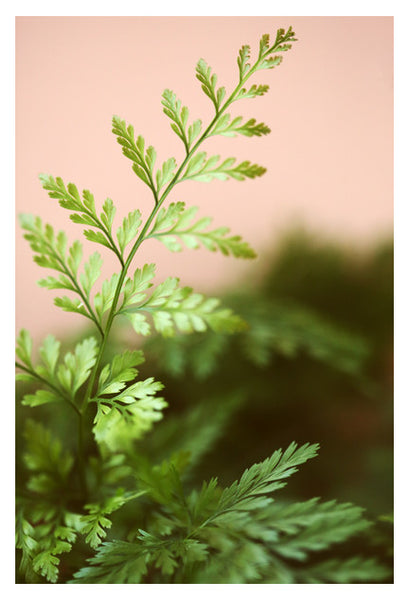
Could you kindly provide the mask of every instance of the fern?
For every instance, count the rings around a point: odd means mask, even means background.
[[[232,178],[242,182],[246,177],[252,179],[265,173],[266,169],[256,164],[252,164],[248,161],[244,161],[236,165],[236,159],[232,158],[223,159],[220,163],[220,155],[215,155],[208,158],[206,152],[200,152],[195,155],[187,164],[185,172],[180,181],[187,180],[194,180],[204,182],[209,182],[213,179],[217,179],[223,181]]]
[[[270,133],[268,125],[226,112],[236,100],[265,95],[268,85],[246,83],[257,71],[277,67],[295,39],[292,29],[278,31],[272,45],[267,34],[261,38],[258,55],[252,61],[249,46],[241,47],[237,61],[239,72],[237,86],[229,93],[203,58],[196,65],[196,76],[215,111],[209,123],[190,119],[190,111],[169,88],[162,95],[163,110],[184,148],[184,157],[177,161],[171,156],[158,166],[156,150],[123,119],[114,115],[111,129],[137,177],[150,189],[154,206],[146,220],[137,207],[115,224],[117,209],[109,197],[99,209],[92,193],[51,175],[40,175],[42,188],[68,212],[72,221],[82,226],[85,239],[115,254],[119,270],[100,283],[103,257],[96,251],[83,261],[83,246],[78,240],[68,247],[66,234],[30,214],[19,218],[38,266],[54,271],[38,282],[48,290],[63,289],[69,293],[53,300],[58,308],[84,316],[96,331],[78,342],[72,350],[61,352],[61,342],[49,335],[39,348],[39,358],[34,359],[31,335],[22,329],[16,343],[18,378],[30,387],[23,395],[24,410],[37,410],[37,420],[27,419],[20,462],[23,483],[18,490],[16,538],[20,580],[29,583],[210,583],[358,581],[387,578],[388,574],[372,557],[326,558],[317,563],[309,558],[370,528],[359,507],[334,501],[274,502],[276,493],[302,465],[317,455],[318,444],[293,444],[248,468],[233,484],[222,487],[214,477],[198,486],[194,480],[195,467],[221,435],[228,420],[247,397],[245,393],[222,394],[209,401],[206,412],[201,406],[192,407],[182,422],[174,416],[159,424],[169,403],[161,395],[164,385],[154,377],[140,372],[145,359],[142,349],[124,349],[112,354],[114,324],[127,319],[139,337],[156,334],[179,341],[175,334],[208,334],[207,343],[191,354],[190,360],[202,374],[209,374],[226,344],[227,335],[243,340],[248,357],[256,362],[289,340],[292,347],[305,346],[303,324],[292,315],[287,323],[263,336],[260,327],[252,332],[243,318],[214,298],[208,298],[172,277],[156,283],[154,263],[134,266],[134,257],[145,240],[160,240],[171,252],[202,247],[246,260],[257,256],[248,243],[225,227],[212,228],[209,216],[196,220],[197,209],[180,202],[164,203],[177,184],[184,181],[243,180],[262,176],[266,169],[249,161],[206,154],[201,146],[215,135],[257,137]],[[330,345],[331,332],[322,332],[319,322],[314,325],[318,333],[307,348],[314,355],[340,351]],[[49,419],[51,428],[45,427],[40,420]],[[181,371],[186,358],[177,359]],[[209,407],[216,414],[209,420]]]
[[[310,555],[335,544],[340,544],[351,535],[367,529],[370,523],[361,517],[363,510],[346,503],[340,505],[333,501],[319,504],[318,499],[279,508],[268,495],[286,484],[282,480],[293,474],[298,466],[316,455],[317,446],[291,444],[286,451],[278,451],[269,458],[245,471],[240,479],[227,488],[219,488],[216,478],[202,485],[202,489],[185,497],[177,474],[164,478],[167,494],[157,500],[164,502],[173,515],[173,520],[168,519],[168,531],[161,536],[139,529],[133,542],[115,541],[103,543],[95,556],[89,560],[90,565],[77,572],[72,583],[140,583],[149,572],[153,579],[160,576],[165,581],[182,567],[187,583],[247,583],[261,580],[267,572],[271,583],[280,583],[289,573],[298,572],[291,565],[291,560],[304,563]],[[362,561],[358,556],[343,562],[329,561],[327,578],[337,581],[359,581],[366,577],[382,580],[386,574],[386,569],[377,570],[375,560],[363,561],[365,575],[360,574],[355,567]],[[305,570],[306,578],[318,580],[317,567]],[[331,573],[337,563],[340,568],[338,574]]]
[[[239,235],[228,236],[230,229],[226,227],[220,227],[211,231],[206,230],[211,222],[210,218],[204,217],[193,223],[192,222],[198,210],[197,206],[186,208],[185,202],[170,203],[170,205],[159,212],[149,237],[159,240],[172,252],[180,252],[183,248],[183,244],[190,249],[196,249],[202,246],[211,251],[219,251],[227,256],[231,255],[237,258],[256,258],[256,253]]]
[[[306,354],[312,359],[326,364],[337,371],[354,376],[360,376],[371,352],[368,342],[361,336],[347,332],[315,312],[307,309],[293,302],[285,304],[276,300],[267,299],[261,295],[250,297],[243,293],[240,297],[229,298],[229,302],[245,319],[248,326],[231,339],[222,333],[207,332],[205,336],[199,333],[189,337],[177,336],[164,340],[154,336],[146,342],[144,350],[155,360],[161,371],[178,378],[190,374],[199,379],[204,379],[218,375],[223,367],[226,378],[225,366],[220,365],[220,358],[223,354],[234,355],[236,361],[244,360],[248,367],[263,369],[272,364],[277,356],[292,358]],[[243,386],[244,382],[239,380],[239,385]]]
[[[126,309],[122,307],[120,312],[129,317],[136,332],[147,336],[151,331],[143,312],[150,314],[156,331],[167,337],[174,335],[176,328],[183,333],[191,333],[195,331],[205,331],[208,326],[215,331],[222,331],[231,333],[239,331],[245,327],[245,323],[229,309],[219,309],[219,299],[211,298],[205,298],[202,294],[194,293],[192,288],[179,286],[179,280],[175,278],[168,278],[156,288],[150,297],[140,304],[127,304]]]

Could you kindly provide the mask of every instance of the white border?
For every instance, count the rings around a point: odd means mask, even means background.
[[[14,421],[13,386],[14,379],[9,350],[14,347],[14,295],[6,292],[14,289],[14,262],[10,260],[10,249],[14,244],[13,226],[14,218],[14,104],[14,16],[259,16],[266,15],[289,16],[395,16],[395,73],[396,77],[395,98],[395,246],[396,250],[395,269],[395,311],[396,359],[395,366],[396,400],[395,425],[396,477],[395,490],[397,519],[396,540],[395,585],[378,585],[332,585],[329,593],[324,586],[282,586],[273,589],[269,586],[235,585],[226,589],[218,585],[206,586],[196,585],[192,591],[188,586],[160,586],[144,586],[137,591],[133,588],[123,588],[120,593],[126,598],[137,594],[147,598],[158,593],[181,596],[193,594],[200,599],[210,594],[218,596],[227,593],[237,595],[252,593],[260,596],[276,594],[282,599],[296,597],[315,598],[330,594],[334,599],[343,596],[380,598],[401,595],[408,586],[406,582],[406,547],[409,533],[405,516],[409,498],[400,467],[406,464],[407,452],[403,443],[408,425],[407,392],[403,398],[409,356],[404,350],[408,340],[409,280],[407,264],[408,251],[409,199],[407,180],[408,164],[407,144],[409,136],[407,110],[409,101],[406,77],[408,60],[407,28],[409,24],[402,2],[361,1],[321,2],[290,1],[277,3],[269,2],[235,2],[233,11],[232,4],[209,0],[204,3],[171,2],[139,3],[118,0],[114,3],[71,0],[59,3],[18,1],[1,15],[1,50],[3,93],[2,177],[3,231],[1,253],[3,260],[2,269],[4,274],[2,309],[3,318],[2,329],[3,337],[2,352],[7,352],[7,358],[3,357],[7,384],[3,393],[3,407],[2,463],[7,479],[3,486],[6,501],[3,511],[2,535],[5,552],[3,559],[3,588],[11,586],[10,595],[14,598],[26,593],[33,598],[44,598],[57,592],[52,586],[29,587],[14,585],[14,562],[9,550],[9,544],[14,536],[14,522],[10,517],[14,509],[14,494],[6,493],[14,488],[14,472],[9,432]],[[57,591],[64,596],[73,593],[82,597],[87,593],[83,590],[62,586]],[[103,585],[95,594],[114,593]]]

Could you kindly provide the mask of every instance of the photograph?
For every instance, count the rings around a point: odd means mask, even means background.
[[[15,324],[16,358],[15,450],[16,584],[394,584],[394,16],[15,16]]]

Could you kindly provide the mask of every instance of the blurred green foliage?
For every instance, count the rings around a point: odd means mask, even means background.
[[[321,444],[320,459],[312,463],[307,473],[300,472],[291,488],[293,493],[305,498],[312,494],[355,502],[366,507],[375,515],[392,512],[393,386],[392,350],[393,346],[393,244],[388,239],[363,252],[334,243],[325,243],[304,232],[296,231],[286,236],[271,257],[268,269],[259,287],[250,293],[245,283],[223,300],[248,322],[249,330],[230,338],[211,334],[150,341],[145,345],[148,365],[155,363],[156,375],[165,384],[168,407],[166,421],[158,426],[157,433],[180,414],[202,405],[208,414],[225,410],[220,390],[225,390],[227,398],[237,398],[226,428],[213,449],[203,460],[199,478],[206,477],[215,472],[229,480],[233,472],[252,461],[259,460],[271,450],[293,439],[317,441]]]
[[[336,582],[339,561],[345,561],[341,577],[356,579],[371,577],[372,558],[368,558],[368,575],[364,574],[366,562],[354,563],[350,556],[376,557],[386,567],[391,566],[393,491],[393,406],[392,402],[393,294],[393,249],[391,241],[377,244],[370,250],[361,251],[323,242],[298,231],[287,236],[272,254],[259,286],[250,290],[244,282],[224,298],[225,303],[248,322],[248,329],[234,336],[210,333],[170,338],[152,338],[143,345],[147,363],[141,367],[141,376],[154,376],[165,385],[164,395],[168,404],[164,418],[134,449],[123,464],[121,456],[113,457],[112,464],[100,463],[93,439],[87,440],[90,482],[95,494],[108,498],[115,486],[127,481],[131,472],[152,473],[149,464],[157,465],[173,457],[183,471],[185,484],[192,489],[217,474],[221,485],[228,485],[250,464],[261,461],[276,448],[285,447],[293,440],[320,444],[319,457],[291,478],[291,485],[280,493],[280,502],[302,502],[318,496],[324,501],[336,498],[341,502],[352,502],[367,509],[364,516],[376,522],[376,527],[339,545],[306,565],[307,572],[281,572],[277,577],[314,582],[314,563],[320,571],[320,560],[325,560],[331,580]],[[36,418],[62,440],[66,451],[76,452],[72,418],[66,417],[45,405],[36,408]],[[122,508],[107,539],[126,539],[137,523],[149,523],[149,504],[142,499],[140,504]],[[24,461],[23,421],[32,416],[32,409],[17,402],[17,487],[20,493],[35,482]],[[84,556],[93,556],[83,542],[77,542],[76,550],[65,556],[60,568],[61,578],[67,581],[83,564]],[[109,343],[106,360],[123,350],[123,336]],[[20,384],[19,397],[31,390],[28,384]],[[77,512],[74,488],[69,510]],[[90,535],[100,531],[98,520]]]

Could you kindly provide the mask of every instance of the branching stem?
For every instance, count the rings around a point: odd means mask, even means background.
[[[90,376],[85,394],[80,409],[79,448],[83,448],[83,433],[82,424],[85,412],[92,395],[97,375],[116,313],[117,306],[121,292],[128,270],[135,255],[141,244],[148,236],[149,229],[155,217],[165,200],[177,183],[179,183],[181,175],[189,161],[199,147],[209,135],[221,116],[236,99],[240,91],[246,82],[254,73],[265,56],[275,51],[280,44],[276,42],[274,46],[269,49],[268,53],[259,56],[257,61],[245,75],[240,77],[239,82],[229,97],[222,106],[217,110],[215,115],[208,126],[191,149],[190,151],[185,143],[186,156],[172,179],[160,197],[156,190],[152,179],[150,173],[148,173],[149,181],[148,185],[152,191],[154,198],[154,207],[143,228],[130,251],[125,263],[121,260],[121,270],[111,307],[104,330],[99,329],[102,337],[98,355]],[[83,478],[84,491],[86,488],[85,473]]]
[[[18,368],[26,372],[37,379],[43,384],[47,386],[54,391],[71,406],[78,415],[80,415],[80,411],[76,405],[69,396],[65,395],[63,391],[59,387],[55,386],[50,382],[42,377],[35,371],[20,363],[16,361],[15,366]]]

